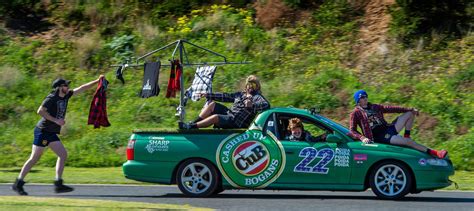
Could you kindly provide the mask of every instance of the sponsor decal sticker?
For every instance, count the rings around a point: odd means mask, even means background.
[[[334,166],[337,167],[349,167],[350,151],[349,149],[343,148],[336,148],[335,151]]]
[[[357,161],[366,161],[367,159],[367,154],[354,154],[354,160]]]
[[[163,137],[150,137],[150,140],[149,140],[147,145],[146,145],[145,149],[151,154],[158,151],[168,151],[169,149],[169,145],[170,141],[164,139],[166,138]]]
[[[418,161],[419,165],[424,166],[428,165],[427,164],[427,163],[426,159],[422,158]]]
[[[269,185],[279,177],[283,170],[285,165],[286,159],[283,147],[270,131],[267,137],[262,135],[261,131],[251,130],[241,134],[235,134],[230,136],[221,142],[216,153],[216,158],[219,169],[228,182],[233,186],[237,188],[243,187],[252,188],[263,188]]]

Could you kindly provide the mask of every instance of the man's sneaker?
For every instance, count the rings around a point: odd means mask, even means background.
[[[16,182],[12,185],[11,189],[20,195],[28,195],[28,193],[24,191],[23,186],[26,183],[22,180],[17,178],[15,181]]]
[[[63,193],[70,192],[74,190],[72,187],[67,186],[63,184],[63,180],[61,179],[54,181],[55,188],[55,192],[58,193]]]
[[[180,122],[178,123],[179,129],[184,129],[186,130],[198,128],[196,127],[196,123],[186,123]]]
[[[437,152],[437,157],[440,159],[444,159],[448,153],[446,150],[441,150]]]

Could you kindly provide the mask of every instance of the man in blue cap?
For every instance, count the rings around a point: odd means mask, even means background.
[[[81,93],[97,84],[103,76],[102,74],[99,78],[93,81],[89,82],[71,90],[69,88],[70,81],[60,78],[53,81],[52,86],[53,90],[44,100],[36,112],[42,117],[34,129],[34,137],[31,156],[25,163],[17,179],[11,188],[20,195],[28,195],[22,186],[25,184],[24,179],[27,174],[40,158],[42,155],[46,147],[50,147],[52,151],[56,153],[58,157],[56,165],[56,179],[54,183],[56,193],[61,193],[73,191],[73,188],[63,184],[62,175],[66,159],[67,159],[67,152],[57,135],[60,133],[61,128],[65,123],[66,110],[67,108],[69,98],[74,95]]]
[[[415,116],[419,114],[418,110],[414,108],[408,108],[396,106],[391,106],[368,103],[368,95],[366,91],[362,90],[358,90],[354,95],[354,99],[356,106],[350,115],[350,132],[348,135],[365,143],[375,142],[395,145],[406,146],[429,154],[440,159],[444,158],[447,154],[447,150],[440,150],[440,151],[428,148],[413,141],[410,137],[410,133],[414,120]],[[390,124],[386,122],[383,115],[385,113],[404,113],[399,116]],[[402,129],[406,129],[403,137],[398,134]],[[362,134],[357,131],[357,125],[362,129]]]

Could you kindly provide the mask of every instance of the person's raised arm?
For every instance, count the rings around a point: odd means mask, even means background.
[[[387,113],[402,113],[410,111],[414,112],[415,115],[418,115],[418,110],[414,108],[410,108],[399,106],[382,105],[378,105],[382,111],[382,112]]]
[[[223,102],[234,102],[235,98],[241,93],[237,92],[235,93],[211,93],[203,94],[202,96],[206,97],[209,100],[213,100]]]
[[[100,79],[104,77],[104,75],[100,75],[98,79],[91,81],[78,87],[73,89],[74,93],[73,93],[74,95],[79,94],[85,91],[86,90],[91,88],[100,81]]]

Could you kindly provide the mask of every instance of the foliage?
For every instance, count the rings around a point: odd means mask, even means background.
[[[316,1],[306,19],[269,30],[264,29],[256,23],[254,10],[248,5],[237,7],[225,4],[210,5],[208,1],[176,1],[124,3],[105,1],[78,1],[65,5],[53,2],[49,5],[38,6],[38,1],[32,7],[45,8],[56,26],[62,28],[31,36],[19,36],[8,29],[0,28],[0,136],[1,166],[21,166],[31,151],[33,127],[39,118],[35,111],[50,90],[51,81],[60,76],[72,80],[71,86],[75,87],[95,79],[100,74],[104,74],[111,83],[108,90],[108,114],[112,127],[96,129],[86,125],[92,91],[71,98],[61,138],[69,152],[67,165],[81,167],[106,166],[119,166],[125,159],[124,150],[131,131],[136,128],[176,127],[177,119],[173,115],[179,102],[178,98],[164,98],[169,73],[166,67],[162,67],[159,82],[161,89],[160,96],[146,99],[137,98],[143,74],[141,69],[126,69],[124,73],[125,85],[115,79],[115,71],[109,65],[140,55],[179,39],[184,39],[226,55],[229,61],[251,61],[251,65],[235,65],[219,66],[213,84],[214,91],[226,92],[241,89],[243,79],[250,74],[257,74],[262,81],[264,96],[270,100],[272,106],[319,107],[324,114],[346,125],[353,103],[351,95],[356,89],[365,88],[369,93],[373,102],[415,107],[422,111],[413,132],[414,139],[433,148],[446,148],[458,169],[472,169],[474,158],[472,144],[474,140],[473,132],[474,100],[473,92],[474,56],[472,52],[474,37],[472,33],[463,34],[444,40],[442,46],[432,42],[421,43],[415,49],[393,41],[386,55],[371,57],[363,71],[352,68],[353,56],[351,46],[357,42],[358,23],[361,13],[351,8],[347,1]],[[221,61],[222,58],[207,54],[192,46],[186,47],[190,62]],[[418,40],[419,21],[412,21],[407,25],[398,25],[400,34],[411,42]],[[196,116],[205,102],[188,102],[186,111],[188,120]],[[44,154],[40,162],[41,166],[54,166],[56,157],[49,152]],[[188,86],[193,77],[192,67],[184,67],[185,86]],[[170,58],[172,49],[155,54],[152,59],[160,58],[162,62]],[[293,11],[304,6],[306,1],[294,1]],[[171,7],[177,3],[187,4],[182,7]],[[58,31],[51,39],[47,36]],[[396,116],[388,115],[387,120]]]
[[[111,42],[106,44],[106,48],[107,46],[111,51],[115,53],[114,58],[116,60],[119,62],[123,61],[132,57],[134,50],[133,42],[135,37],[132,35],[125,35],[118,37],[114,37]]]
[[[392,9],[392,15],[393,19],[392,24],[392,29],[393,33],[399,36],[407,45],[417,37],[424,37],[430,39],[438,39],[432,35],[440,36],[441,34],[442,39],[458,38],[469,33],[474,24],[473,18],[474,12],[474,5],[471,1],[465,0],[427,0],[423,1],[401,0],[396,0],[397,4]]]

